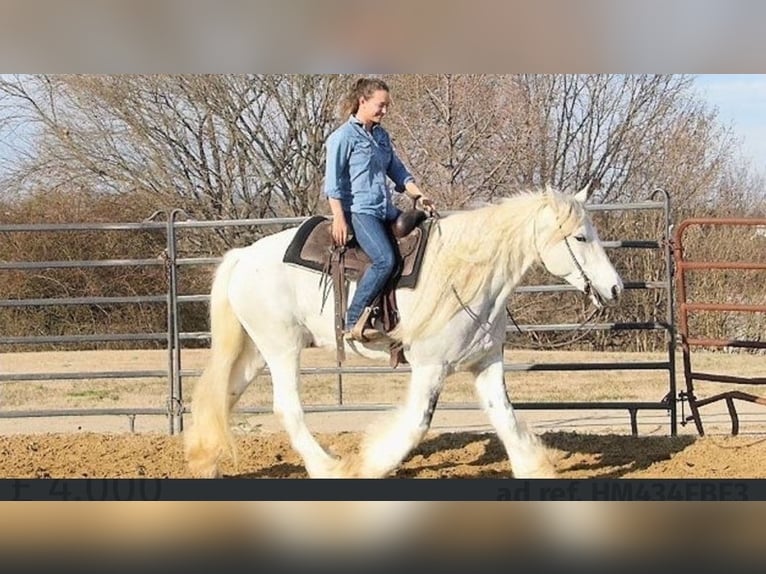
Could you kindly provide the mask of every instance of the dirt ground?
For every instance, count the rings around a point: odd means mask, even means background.
[[[554,455],[560,476],[566,478],[761,478],[766,476],[766,436],[721,436],[698,438],[686,435],[674,437],[635,437],[627,435],[598,435],[569,432],[550,432],[541,436]],[[17,435],[0,437],[0,476],[34,478],[186,478],[180,436],[84,433],[79,434]],[[394,476],[402,478],[495,478],[512,477],[512,471],[501,445],[495,436],[483,433],[458,432],[428,435]],[[300,460],[290,447],[286,437],[282,433],[239,437],[240,460],[237,466],[230,463],[224,465],[224,476],[234,478],[305,478],[306,474]],[[319,434],[319,440],[338,454],[353,453],[359,438],[357,433]]]
[[[766,478],[766,409],[760,405],[737,403],[741,418],[739,436],[730,436],[730,424],[724,405],[706,407],[706,437],[698,437],[692,425],[679,425],[678,436],[670,437],[666,411],[640,411],[638,436],[631,436],[627,412],[579,412],[519,411],[519,416],[543,437],[562,478]],[[168,435],[168,421],[162,416],[138,416],[130,433],[126,416],[0,418],[0,477],[75,478],[186,478],[180,435]],[[512,469],[483,412],[437,409],[431,430],[394,476],[402,478],[489,478],[512,477]],[[167,384],[154,381],[92,381],[6,383],[0,386],[0,408],[4,411],[58,408],[146,407],[162,405]],[[508,375],[510,393],[525,400],[593,400],[659,400],[667,387],[661,375],[627,371],[606,376],[589,373],[533,373]],[[224,476],[235,478],[306,477],[304,469],[275,418],[269,414],[239,414],[233,420],[240,456],[237,466],[230,460],[223,465]],[[107,356],[95,353],[7,354],[0,358],[4,372],[61,372],[66,370],[115,369],[130,365],[142,369],[161,368],[164,355],[119,351]],[[306,420],[320,442],[338,455],[350,455],[357,447],[362,431],[372,418],[386,414],[361,411],[340,413],[310,412]],[[380,381],[346,379],[348,396],[359,402],[365,397],[372,403],[395,403],[401,399],[407,375],[396,375]],[[719,355],[704,358],[701,369],[762,375],[764,358]],[[254,385],[243,398],[243,404],[267,404],[268,380]],[[472,401],[468,382],[457,379],[446,393],[446,400]],[[328,397],[321,381],[309,379],[307,394],[320,403]],[[203,355],[187,359],[187,368],[201,364]],[[539,361],[540,356],[521,355],[521,360]],[[568,354],[567,360],[579,360],[588,357]],[[331,377],[325,386],[332,388],[335,380]],[[552,360],[562,361],[561,353]]]

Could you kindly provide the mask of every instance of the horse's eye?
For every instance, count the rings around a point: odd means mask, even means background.
[[[587,238],[583,235],[576,235],[574,238],[579,242],[586,242]]]

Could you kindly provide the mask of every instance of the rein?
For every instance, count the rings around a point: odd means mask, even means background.
[[[478,315],[463,302],[454,286],[455,285],[450,285],[451,289],[460,306],[468,315],[486,334],[490,334],[491,332],[489,328],[485,323],[481,321]]]
[[[575,255],[570,245],[568,236],[564,236],[564,241],[571,258],[575,266],[583,279],[585,285],[584,292],[585,295],[590,295],[593,289],[592,282]],[[592,321],[595,317],[604,311],[596,307],[586,318],[577,325],[578,330]],[[590,333],[592,329],[582,332],[580,337],[559,344],[547,345],[548,348],[555,348],[571,344],[582,339]],[[516,328],[518,333],[523,335],[523,332],[514,318],[509,307],[506,303],[506,311],[507,315]],[[535,240],[534,244],[538,260],[541,260],[539,249],[536,240],[536,219],[534,225]],[[558,229],[563,231],[560,224]]]
[[[571,339],[557,343],[540,344],[538,340],[537,347],[540,348],[553,349],[568,346],[582,340],[595,329],[592,328],[580,331],[579,335]],[[589,324],[597,315],[601,315],[604,311],[604,309],[594,308],[586,318],[577,325],[576,330],[579,330]],[[523,332],[514,318],[508,304],[506,304],[506,314],[516,328],[517,332],[522,335],[524,335],[524,330]]]

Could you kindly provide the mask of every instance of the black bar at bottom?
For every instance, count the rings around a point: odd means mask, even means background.
[[[514,479],[482,479],[460,480],[439,479],[331,480],[313,479],[229,479],[215,480],[193,479],[16,479],[0,479],[0,501],[343,501],[352,500],[375,501],[495,501],[530,500],[537,501],[560,500],[597,501],[604,500],[651,501],[742,501],[749,500],[766,501],[766,481],[751,479],[662,479],[552,479],[536,480]]]

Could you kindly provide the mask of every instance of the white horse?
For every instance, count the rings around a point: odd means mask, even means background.
[[[506,302],[513,289],[533,263],[542,262],[549,272],[588,294],[596,306],[616,302],[624,284],[608,258],[584,205],[588,195],[587,187],[574,195],[547,189],[522,193],[497,204],[450,215],[439,220],[430,235],[417,287],[396,291],[401,320],[392,335],[401,342],[412,372],[406,399],[387,427],[368,431],[356,460],[342,460],[327,452],[314,438],[306,425],[299,395],[300,352],[311,345],[335,351],[334,313],[331,305],[323,305],[316,272],[283,263],[282,258],[296,230],[289,229],[261,239],[247,247],[228,250],[216,272],[210,296],[211,354],[206,368],[193,393],[191,426],[184,432],[186,460],[192,476],[216,477],[221,456],[236,454],[230,428],[229,413],[245,389],[267,365],[272,379],[274,413],[278,415],[310,477],[384,477],[396,469],[427,432],[445,378],[459,370],[473,373],[480,403],[505,447],[515,477],[554,477],[554,468],[540,439],[517,420],[504,383],[503,349],[506,332]],[[346,342],[346,351],[372,358],[389,359],[388,342],[377,341],[368,343]],[[353,295],[354,283],[349,286],[349,300]]]

